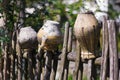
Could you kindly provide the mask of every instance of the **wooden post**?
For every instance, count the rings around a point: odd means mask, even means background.
[[[38,54],[35,56],[37,56],[36,61],[36,73],[35,80],[43,80],[41,79],[42,71],[42,64],[43,66],[42,62],[44,54],[43,50],[41,49],[39,49]]]
[[[16,40],[17,38],[16,33],[16,29],[15,31],[16,27],[16,26],[13,27],[15,28],[13,34],[12,35],[12,48],[11,61],[11,75],[10,76],[12,80],[15,80],[15,62],[16,58],[15,60],[16,54]]]
[[[16,33],[17,37],[17,45],[18,51],[17,49],[18,55],[18,80],[22,80],[22,53],[21,48],[19,44],[18,39],[19,30],[20,28],[26,26],[24,25],[25,19],[25,0],[17,0],[17,6],[18,6],[20,10],[18,14],[19,14],[18,17],[19,15],[18,22],[19,22],[21,23],[18,23],[17,28],[17,35]]]
[[[68,52],[71,52],[72,50],[72,42],[73,36],[72,38],[73,34],[73,31],[71,26],[69,29],[69,33],[68,46]]]
[[[74,80],[82,80],[83,66],[83,64],[81,60],[81,50],[80,45],[77,39],[76,43],[77,47],[76,46],[77,49],[75,63],[75,68],[76,66],[74,73]]]
[[[0,60],[0,80],[3,80],[3,57],[1,57]]]
[[[58,61],[58,55],[54,55],[53,59],[52,60],[52,68],[50,78],[50,80],[55,80],[56,73],[57,69]]]
[[[67,48],[68,46],[67,53],[68,53],[72,51],[72,27],[69,27],[69,31],[68,34],[69,32],[68,39],[68,43]],[[65,64],[64,76],[64,80],[68,80],[68,75],[69,65],[69,61],[66,57]]]
[[[118,66],[118,56],[117,43],[116,35],[116,31],[115,27],[116,29],[115,22],[113,20],[109,20],[108,22],[108,26],[109,40],[109,48],[110,52],[109,50],[110,54],[110,80],[118,80],[119,75],[117,74],[119,73]]]
[[[3,72],[4,76],[4,80],[7,80],[8,79],[8,75],[7,71],[8,71],[7,67],[8,57],[7,46],[6,44],[4,50],[3,48],[4,58],[4,71]]]
[[[94,63],[94,59],[90,59],[89,61],[88,59],[88,71],[87,80],[96,80],[96,67]]]
[[[41,76],[41,80],[44,80],[45,70],[45,58],[43,58],[41,63],[42,63],[41,69],[42,67],[41,71],[42,70]]]
[[[24,62],[23,60],[24,65],[24,69],[23,67],[24,70],[24,73],[23,80],[27,80],[28,78],[28,59],[27,58],[23,58]]]
[[[106,72],[107,74],[108,61],[108,39],[109,41],[108,36],[108,26],[107,28],[108,24],[107,26],[107,21],[105,17],[104,16],[103,25],[103,33],[102,31],[103,35],[103,42],[102,46],[103,44],[102,49],[102,54],[101,67],[100,80],[106,80],[107,79]]]
[[[33,67],[33,61],[32,60],[34,59],[31,59],[35,56],[31,55],[34,53],[31,53],[31,50],[28,50],[28,54],[27,52],[28,56],[28,74],[29,78],[28,76],[29,80],[34,80]]]
[[[17,45],[18,51],[17,49],[18,53],[18,64],[17,62],[18,68],[18,78],[16,79],[21,80],[22,80],[22,54],[21,49],[19,43],[17,43]]]
[[[87,80],[93,80],[92,77],[92,63],[93,61],[92,60],[88,60],[88,69]]]
[[[52,65],[51,62],[52,64],[52,54],[54,54],[50,51],[47,51],[46,56],[45,71],[44,79],[42,80],[50,80],[51,69]]]
[[[64,76],[64,71],[67,57],[67,50],[68,46],[67,48],[68,44],[67,46],[68,42],[68,36],[69,32],[68,34],[69,30],[69,26],[68,22],[66,22],[65,27],[64,40],[62,53],[61,64],[60,68],[61,66],[61,70],[59,80],[63,80]]]

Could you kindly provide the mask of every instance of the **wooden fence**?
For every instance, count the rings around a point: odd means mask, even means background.
[[[74,80],[83,80],[83,76],[84,68],[83,64],[85,64],[85,62],[88,66],[87,75],[87,80],[97,80],[96,75],[97,77],[96,70],[96,65],[101,65],[99,77],[100,80],[120,80],[120,67],[119,65],[120,61],[118,57],[117,43],[116,28],[115,21],[113,20],[108,20],[104,19],[104,20],[102,23],[102,30],[103,38],[102,43],[103,41],[102,50],[102,55],[94,59],[84,60],[81,57],[80,46],[78,42],[76,40],[76,52],[72,52],[72,48],[73,34],[72,27],[69,27],[69,25],[67,22],[65,25],[64,39],[62,51],[61,52],[57,51],[46,51],[46,53],[45,54],[43,50],[39,50],[38,53],[35,51],[37,50],[24,50],[24,53],[19,47],[19,45],[15,45],[19,48],[18,49],[19,52],[17,53],[11,48],[2,45],[2,43],[1,42],[2,51],[2,55],[0,59],[0,80],[55,80],[58,65],[58,61],[60,61],[59,67],[60,66],[59,76],[59,80],[68,80],[69,72],[69,65],[71,61],[75,63],[75,66],[72,78]],[[72,53],[77,56],[69,56],[69,53]],[[11,49],[12,50],[7,50],[7,49]]]

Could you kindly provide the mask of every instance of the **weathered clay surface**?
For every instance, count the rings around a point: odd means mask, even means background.
[[[80,13],[80,15],[79,13],[75,22],[74,29],[74,33],[80,44],[82,51],[82,55],[80,55],[84,58],[94,58],[95,56],[94,55],[96,54],[94,54],[98,47],[97,48],[98,44],[99,37],[100,27],[99,29],[97,20],[93,14],[89,13]]]
[[[49,49],[47,50],[54,49],[55,49],[60,42],[61,44],[62,38],[62,34],[60,30],[59,23],[55,21],[47,20],[38,32],[37,36],[38,40],[38,41],[44,49]]]
[[[21,48],[27,49],[30,48],[36,48],[37,44],[37,34],[34,29],[33,29],[30,27],[23,27],[25,28],[21,28],[19,33],[18,40],[20,44]]]

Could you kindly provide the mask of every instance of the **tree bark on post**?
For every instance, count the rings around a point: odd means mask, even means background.
[[[118,76],[119,72],[118,65],[119,67],[118,62],[118,56],[117,43],[116,35],[116,31],[115,27],[116,29],[115,22],[116,21],[110,20],[108,22],[108,26],[109,40],[109,48],[110,52],[109,50],[110,54],[110,80],[118,80],[119,76],[119,74]]]
[[[103,41],[102,54],[101,67],[100,80],[106,80],[107,78],[107,74],[108,60],[109,55],[108,52],[108,39],[109,41],[108,36],[108,26],[107,28],[108,24],[107,26],[107,21],[106,17],[104,17],[103,24],[103,33],[102,31],[103,35]]]

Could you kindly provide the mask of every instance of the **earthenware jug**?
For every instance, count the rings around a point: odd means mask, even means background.
[[[60,44],[62,41],[62,34],[60,29],[59,22],[54,21],[50,20],[49,20],[45,21],[45,22],[38,32],[37,35],[38,41],[40,44],[40,46],[47,50],[53,50],[57,48],[58,44]]]
[[[33,29],[31,28],[33,27],[25,27],[21,28],[18,36],[18,40],[22,49],[28,49],[32,48],[30,49],[34,48],[35,49],[36,48],[38,44],[37,39],[37,34],[35,30]]]
[[[87,12],[89,13],[79,13],[76,19],[74,26],[74,34],[79,43],[81,47],[81,57],[85,59],[95,58],[97,54],[98,48],[99,36],[100,32],[100,28],[98,26],[98,22],[93,13]]]

